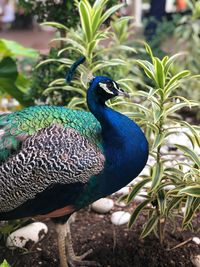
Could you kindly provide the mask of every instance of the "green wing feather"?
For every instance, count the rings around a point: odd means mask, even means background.
[[[91,113],[83,111],[77,110],[73,110],[62,107],[50,106],[38,106],[34,107],[30,107],[16,112],[3,115],[0,116],[0,162],[5,160],[20,148],[22,143],[28,136],[32,135],[42,128],[45,128],[53,124],[60,124],[66,127],[72,128],[76,129],[79,133],[86,137],[89,141],[97,145],[101,150],[101,127],[99,123],[96,119]]]

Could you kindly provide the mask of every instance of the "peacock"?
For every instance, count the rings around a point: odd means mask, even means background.
[[[115,81],[108,77],[98,76],[91,78],[87,94],[87,104],[90,112],[78,110],[74,110],[56,106],[35,106],[26,108],[22,110],[0,116],[0,220],[9,220],[28,217],[51,218],[55,223],[58,239],[58,245],[61,267],[74,266],[96,266],[98,263],[84,260],[91,250],[80,256],[76,256],[73,250],[69,221],[70,216],[75,212],[97,200],[113,193],[132,181],[142,170],[147,162],[148,154],[148,143],[143,132],[138,125],[126,116],[108,107],[104,102],[117,96],[128,96]]]

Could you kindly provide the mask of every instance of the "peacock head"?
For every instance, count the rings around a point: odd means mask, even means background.
[[[98,77],[93,77],[93,78],[90,82],[90,86],[88,92],[88,93],[92,93],[93,97],[99,101],[97,102],[101,102],[104,103],[108,100],[114,97],[118,96],[122,96],[129,97],[128,93],[124,92],[119,86],[117,82],[116,82],[110,78],[102,76],[96,76]]]
[[[129,97],[128,93],[124,92],[115,81],[110,78],[102,76],[98,76],[94,77],[91,73],[88,77],[90,86],[88,90],[87,96],[89,99],[91,95],[94,101],[95,100],[100,103],[104,103],[108,100],[116,96],[122,96]],[[76,69],[80,64],[84,63],[84,62],[86,58],[84,56],[79,58],[76,62],[74,62],[68,71],[68,72],[66,76],[66,82],[70,84]]]

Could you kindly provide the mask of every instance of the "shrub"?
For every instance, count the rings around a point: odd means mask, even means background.
[[[30,81],[25,76],[20,69],[17,63],[17,57],[21,57],[30,58],[34,60],[38,57],[38,53],[35,49],[26,48],[15,42],[3,39],[0,39],[0,55],[1,53],[0,62],[0,90],[1,94],[7,93],[19,101],[23,105],[29,105],[33,103],[30,99],[28,99],[27,93],[30,85]]]
[[[161,243],[163,243],[164,239],[165,223],[171,221],[175,223],[175,217],[182,217],[182,227],[192,227],[192,220],[200,206],[200,166],[199,153],[200,141],[199,135],[200,127],[191,125],[181,119],[176,112],[184,107],[190,107],[199,106],[199,102],[191,101],[175,94],[177,88],[181,88],[183,81],[191,78],[189,71],[185,70],[172,75],[170,70],[174,62],[180,54],[170,57],[166,56],[161,60],[154,56],[150,47],[146,44],[146,50],[152,61],[142,60],[138,60],[137,63],[143,70],[145,74],[152,82],[153,86],[148,88],[148,92],[140,91],[136,92],[132,95],[141,97],[142,104],[138,103],[126,103],[126,105],[132,105],[132,111],[128,111],[128,115],[134,118],[144,129],[150,145],[150,150],[151,164],[148,165],[148,175],[141,175],[142,179],[133,186],[129,195],[124,197],[129,204],[142,189],[147,190],[147,195],[144,195],[144,201],[137,206],[133,212],[129,224],[131,228],[141,212],[145,212],[147,216],[147,221],[144,226],[141,235],[142,239],[153,231],[158,236]],[[166,151],[165,145],[169,137],[175,134],[179,131],[187,137],[189,145],[174,144],[180,153],[184,155],[183,159],[179,158],[176,151]],[[184,213],[180,212],[184,207]],[[150,188],[147,186],[150,182]]]
[[[188,1],[188,5],[191,12],[181,18],[179,22],[178,26],[175,32],[175,36],[178,40],[178,45],[186,51],[180,59],[179,64],[176,65],[176,68],[180,68],[180,66],[184,68],[189,69],[192,75],[196,75],[196,78],[187,80],[183,85],[182,91],[179,89],[178,93],[186,97],[189,97],[196,100],[200,101],[200,78],[199,74],[200,64],[200,29],[199,25],[200,21],[200,1]]]
[[[129,79],[128,75],[131,68],[133,74],[135,69],[129,56],[136,52],[134,48],[127,44],[129,23],[130,18],[126,17],[113,20],[111,24],[112,29],[104,24],[110,16],[123,6],[123,4],[116,5],[105,10],[106,5],[108,1],[106,0],[95,1],[92,7],[87,0],[81,0],[78,5],[78,9],[81,23],[81,27],[76,30],[67,28],[67,27],[61,24],[53,22],[44,23],[44,25],[48,25],[63,29],[66,32],[65,37],[60,37],[53,40],[55,42],[63,42],[67,44],[57,53],[59,58],[49,59],[41,62],[38,66],[38,69],[45,64],[59,63],[61,69],[67,70],[73,63],[75,58],[82,56],[85,56],[86,60],[86,64],[78,67],[78,71],[81,77],[77,79],[76,77],[72,80],[71,85],[66,85],[66,82],[64,78],[57,79],[51,82],[48,88],[44,93],[47,95],[53,91],[58,90],[63,90],[77,94],[70,101],[67,106],[71,108],[86,108],[85,96],[88,85],[87,82],[87,77],[89,73],[104,75],[108,74],[120,82],[129,83],[133,83],[133,79]],[[113,72],[113,65],[117,68]],[[128,32],[123,33],[124,29]],[[105,47],[105,41],[107,44]],[[125,80],[124,77],[128,77]],[[104,44],[99,44],[104,42]]]

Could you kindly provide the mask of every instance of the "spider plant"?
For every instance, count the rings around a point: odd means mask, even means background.
[[[161,60],[154,56],[150,47],[146,43],[146,50],[149,56],[150,60],[137,60],[138,65],[142,68],[145,74],[152,81],[152,87],[148,86],[147,92],[139,91],[132,93],[134,97],[139,96],[143,103],[125,103],[132,106],[132,110],[126,114],[135,119],[143,128],[149,141],[150,147],[150,160],[148,164],[148,174],[139,176],[141,179],[133,186],[129,195],[123,197],[129,204],[139,194],[143,194],[144,200],[134,210],[129,223],[129,228],[133,225],[141,212],[146,213],[147,219],[141,234],[141,238],[145,237],[153,231],[159,238],[161,245],[164,241],[165,225],[171,220],[175,223],[177,217],[182,217],[182,227],[192,227],[192,220],[200,207],[200,162],[199,158],[200,144],[200,127],[191,125],[183,120],[176,112],[184,107],[191,107],[200,106],[198,102],[189,100],[176,94],[176,89],[181,87],[183,80],[192,79],[189,70],[184,70],[172,75],[170,70],[180,53],[170,57],[166,56]],[[166,150],[166,144],[169,138],[179,132],[185,136],[188,141],[188,145],[173,144],[177,150],[170,151]],[[146,195],[140,190],[147,191]]]
[[[86,90],[88,86],[87,81],[87,77],[89,73],[98,74],[103,74],[105,75],[111,71],[113,66],[115,66],[118,79],[128,75],[128,71],[126,70],[131,68],[129,57],[119,56],[119,50],[122,55],[123,51],[132,55],[132,54],[136,52],[134,48],[124,42],[128,37],[128,33],[122,35],[122,30],[127,29],[128,25],[129,17],[114,20],[111,26],[105,24],[109,17],[123,6],[123,4],[114,5],[106,10],[108,0],[96,0],[92,6],[88,0],[83,0],[79,1],[76,1],[81,24],[77,30],[69,29],[65,26],[61,24],[52,22],[44,23],[44,25],[50,25],[58,28],[62,28],[66,33],[66,37],[57,38],[51,41],[56,42],[65,42],[66,46],[59,51],[58,54],[59,58],[44,60],[37,66],[39,67],[44,64],[49,64],[53,62],[59,63],[61,69],[68,69],[78,57],[83,56],[86,58],[86,64],[78,67],[79,76],[73,79],[70,85],[66,85],[66,82],[64,78],[57,79],[51,82],[48,89],[44,93],[48,95],[51,92],[57,90],[64,90],[72,92],[76,92],[76,96],[72,98],[68,105],[71,108],[86,108],[85,102]]]

